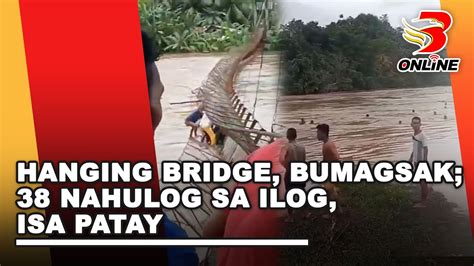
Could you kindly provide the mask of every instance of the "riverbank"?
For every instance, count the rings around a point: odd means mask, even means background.
[[[399,90],[408,89],[427,89],[441,87],[451,86],[450,82],[449,84],[446,84],[442,85],[442,84],[435,86],[431,86],[427,85],[427,86],[404,87],[393,87],[381,88],[383,87],[370,89],[358,88],[344,89],[340,88],[332,89],[324,89],[309,93],[288,93],[288,91],[294,92],[294,90],[282,90],[284,96],[293,96],[316,95],[322,95],[336,93],[353,93],[362,92],[385,91]]]
[[[234,48],[229,51],[225,52],[206,52],[198,53],[200,52],[192,53],[166,53],[160,56],[160,59],[171,59],[177,58],[198,57],[218,57],[225,58],[231,56],[231,53],[238,52],[238,50],[243,48]],[[272,50],[265,50],[264,53],[265,56],[272,55],[279,55],[280,51]]]
[[[310,211],[311,217],[306,219],[299,217],[293,223],[289,224],[285,237],[292,238],[309,238],[310,247],[304,248],[286,248],[283,252],[283,265],[392,265],[396,264],[413,265],[425,264],[434,261],[444,265],[463,265],[467,262],[474,263],[467,259],[451,259],[461,256],[474,256],[474,247],[470,232],[469,217],[454,211],[454,204],[448,202],[442,194],[437,192],[433,193],[426,208],[413,208],[413,203],[420,198],[418,186],[377,184],[347,184],[342,186],[339,205],[345,211],[333,220],[323,218],[322,215],[327,213],[327,210]]]

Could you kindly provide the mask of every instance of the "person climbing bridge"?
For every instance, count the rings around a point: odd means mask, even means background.
[[[189,137],[196,137],[197,135],[197,130],[200,126],[199,127],[199,122],[203,116],[203,107],[202,103],[198,108],[185,118],[185,125],[191,127],[191,129]]]

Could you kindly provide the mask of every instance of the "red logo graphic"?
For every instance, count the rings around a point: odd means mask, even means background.
[[[438,61],[436,60],[440,59],[440,56],[436,54],[432,54],[428,56],[430,57],[429,58],[433,61]]]
[[[451,14],[445,11],[439,10],[422,10],[419,14],[418,18],[412,20],[412,22],[429,22],[428,26],[418,28],[409,24],[403,17],[402,22],[404,26],[403,38],[408,42],[416,45],[420,47],[419,49],[413,52],[413,55],[422,54],[432,54],[437,53],[443,49],[444,49],[448,41],[448,37],[446,33],[450,28],[453,20]]]

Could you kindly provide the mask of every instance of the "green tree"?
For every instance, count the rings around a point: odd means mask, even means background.
[[[387,14],[379,17],[369,14],[361,14],[355,18],[349,17],[322,27],[315,21],[305,23],[300,20],[294,20],[283,26],[279,36],[279,48],[284,52],[286,70],[285,91],[289,94],[304,94],[340,90],[415,87],[441,85],[449,84],[449,75],[445,73],[399,73],[396,69],[396,63],[401,58],[410,57],[414,47],[401,38],[402,29],[393,27],[389,24]]]
[[[226,51],[235,46],[239,46],[244,44],[249,40],[251,33],[257,25],[257,19],[259,15],[256,9],[255,0],[246,0],[242,1],[232,0],[139,0],[139,4],[141,24],[143,29],[151,34],[157,45],[164,52],[203,52]],[[273,48],[278,46],[278,27],[274,24],[270,24],[270,29],[267,33]],[[277,23],[274,19],[272,23]]]

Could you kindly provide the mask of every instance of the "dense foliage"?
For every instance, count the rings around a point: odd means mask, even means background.
[[[413,57],[412,53],[417,47],[404,41],[401,36],[402,28],[395,29],[389,23],[386,15],[379,18],[369,14],[361,14],[355,18],[350,17],[346,19],[341,19],[324,27],[319,26],[317,22],[305,23],[299,20],[294,20],[283,26],[280,36],[279,48],[285,53],[286,64],[285,92],[289,94],[306,94],[338,90],[373,89],[386,88],[419,87],[449,84],[449,75],[445,73],[398,73],[396,66],[398,60],[404,57]]]
[[[342,208],[343,213],[336,216],[334,220],[322,218],[328,213],[328,209],[308,209],[311,214],[311,218],[303,218],[305,214],[303,211],[296,212],[295,222],[286,227],[285,238],[292,239],[309,239],[310,245],[306,247],[287,247],[283,249],[283,260],[281,265],[427,265],[436,261],[431,256],[442,257],[462,254],[466,255],[472,253],[472,239],[469,234],[470,230],[469,217],[458,213],[440,192],[432,193],[427,207],[422,209],[412,207],[414,201],[418,200],[420,196],[418,186],[391,184],[340,184],[341,192],[337,208]],[[459,265],[463,264],[444,262],[443,265]]]
[[[246,43],[251,37],[252,32],[258,23],[259,18],[263,17],[261,13],[257,11],[255,0],[241,0],[237,1],[231,0],[162,0],[158,1],[148,0],[139,1],[140,16],[142,28],[149,33],[163,52],[218,52],[227,51],[232,47],[239,46]],[[269,16],[269,37],[275,39],[277,34],[275,30],[277,16],[270,11]]]

